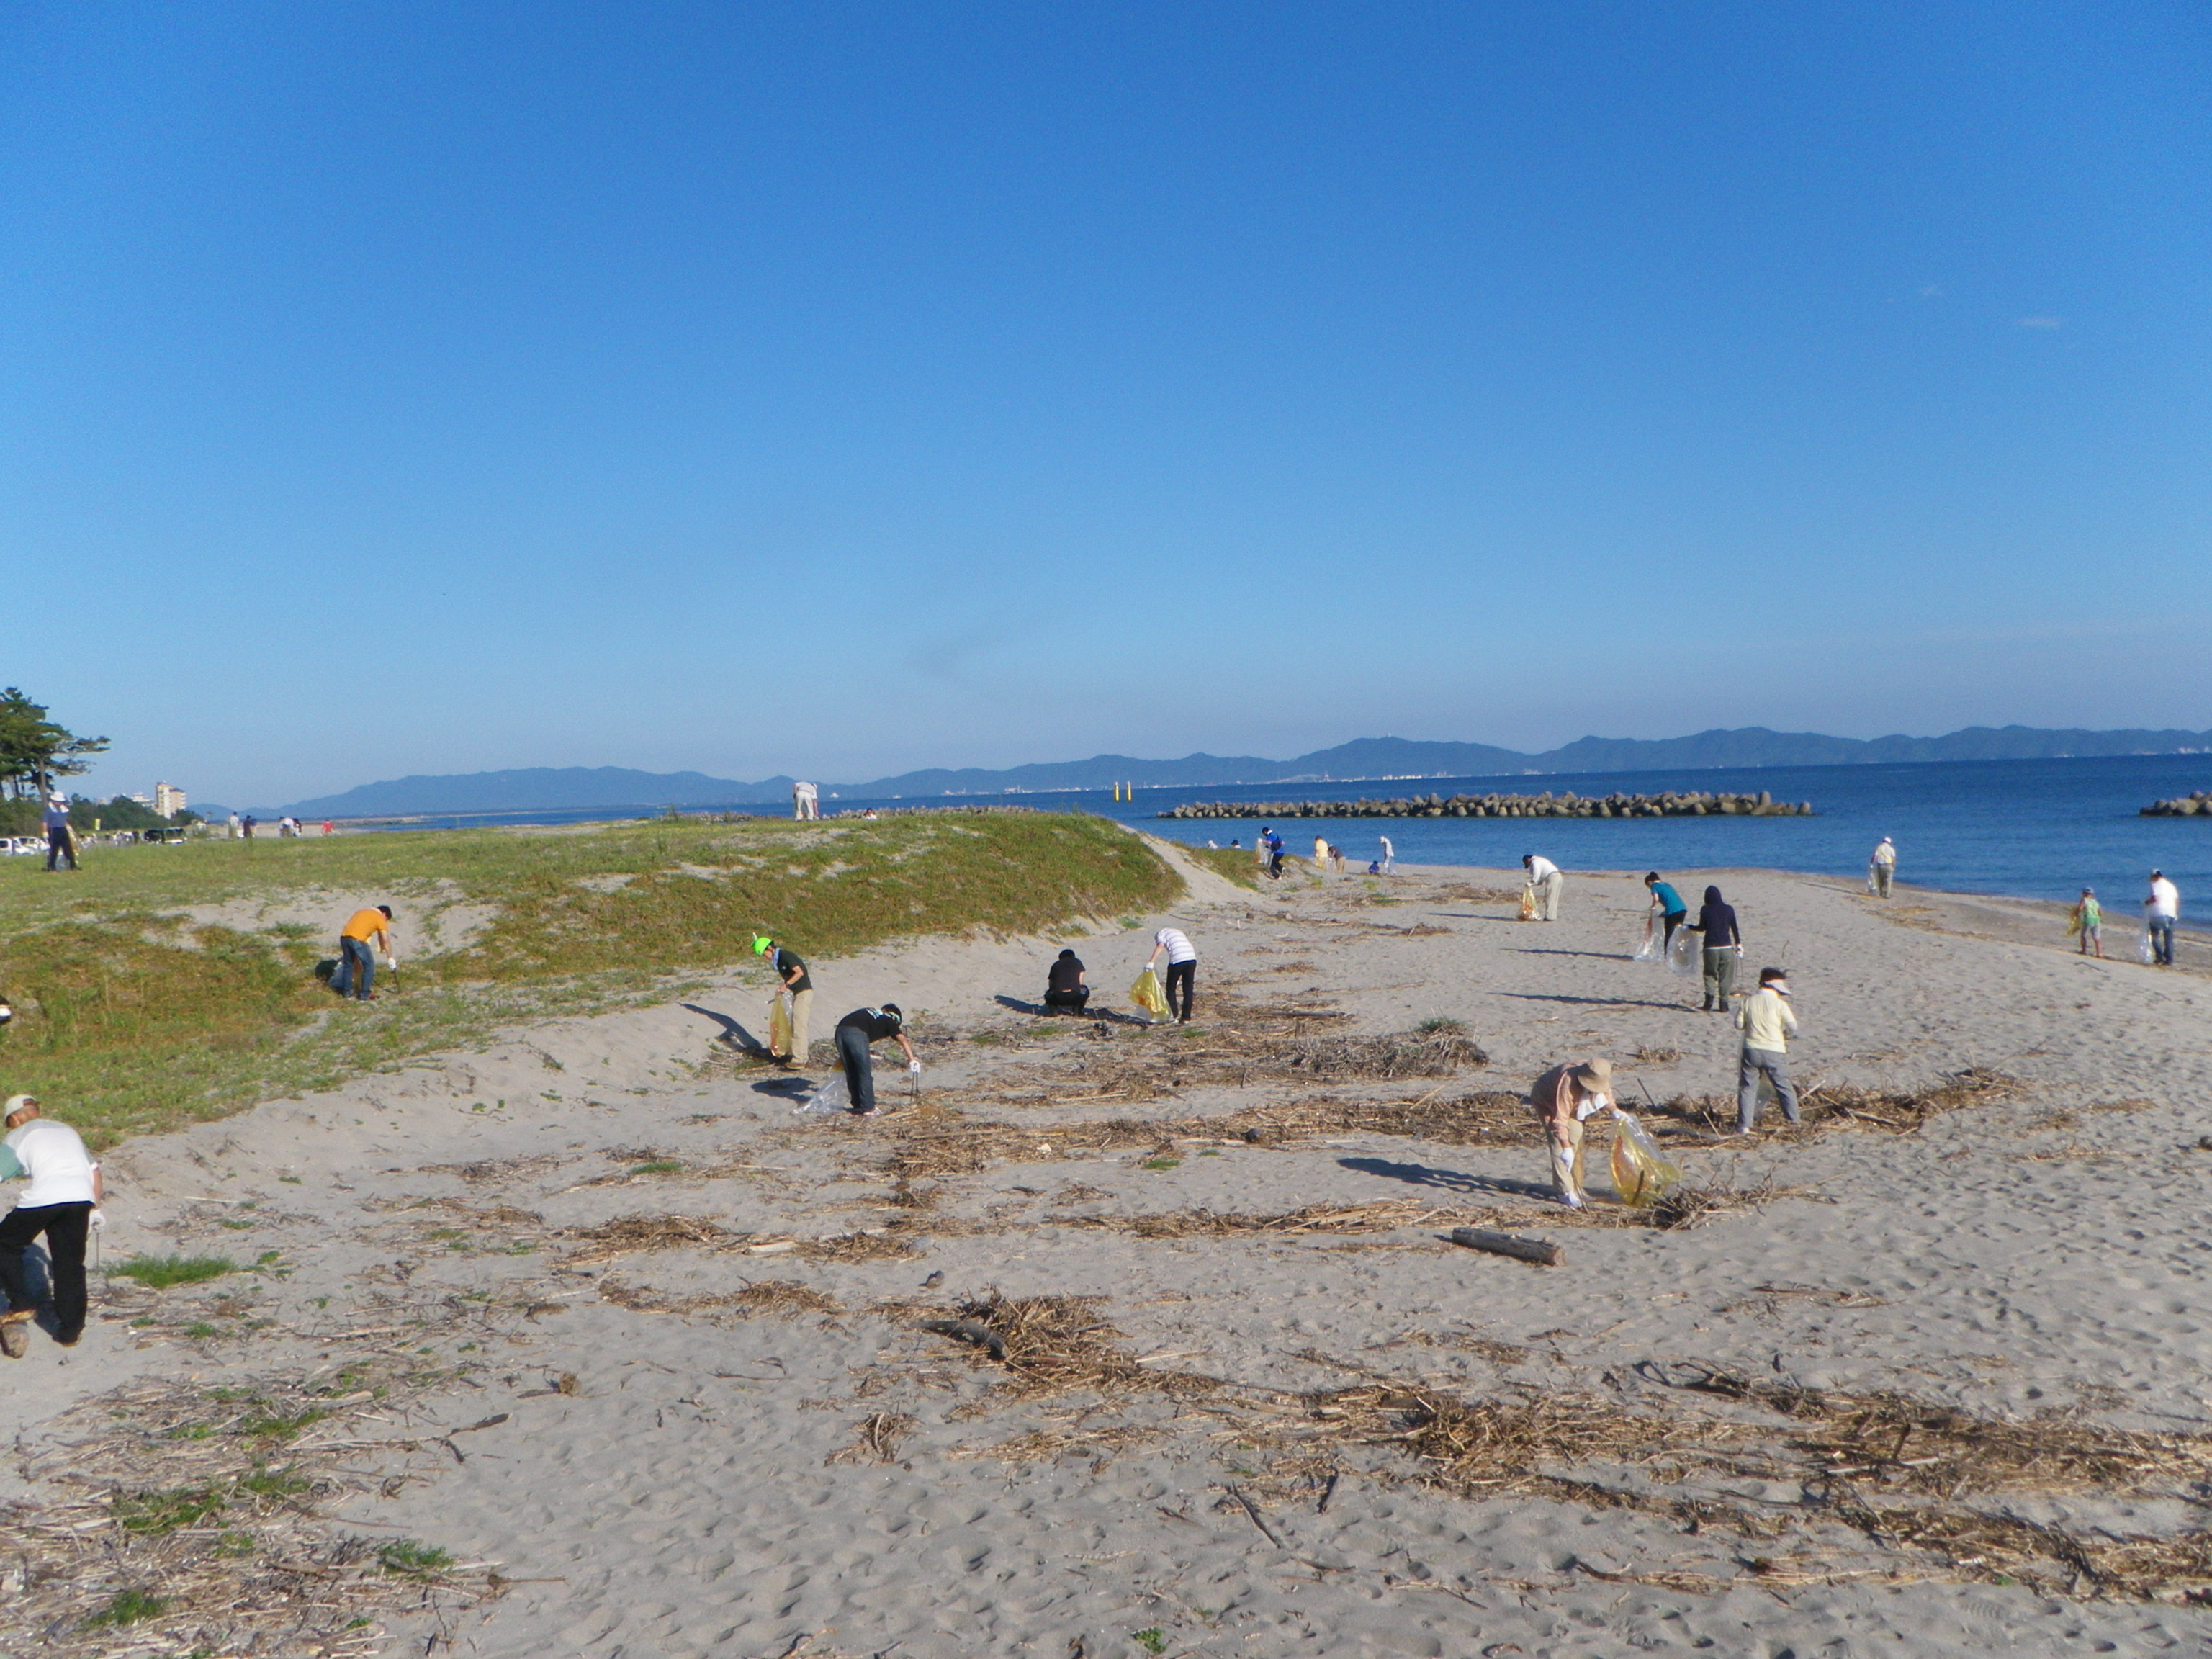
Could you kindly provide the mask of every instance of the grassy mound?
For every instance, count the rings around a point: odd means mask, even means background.
[[[536,830],[480,830],[92,849],[80,874],[46,874],[32,859],[0,860],[0,988],[18,1013],[0,1037],[0,1089],[38,1094],[97,1145],[228,1112],[261,1098],[318,1088],[441,1048],[482,1040],[502,1023],[608,1008],[679,994],[696,975],[749,959],[750,933],[772,931],[806,955],[843,955],[890,939],[975,929],[1036,932],[1077,916],[1109,916],[1161,908],[1182,891],[1181,880],[1134,836],[1105,820],[1067,813],[907,815],[878,821],[665,820]],[[404,968],[374,1005],[337,1001],[313,976],[353,909],[389,902]],[[468,918],[443,955],[418,954],[436,916]]]

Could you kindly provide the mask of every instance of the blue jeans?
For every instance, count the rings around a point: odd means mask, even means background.
[[[2154,915],[2148,918],[2148,928],[2154,950],[2156,961],[2160,965],[2172,965],[2174,918]]]
[[[359,1000],[368,1000],[371,995],[375,963],[374,952],[368,942],[348,937],[342,939],[340,963],[331,981],[332,989],[342,997],[350,994]]]

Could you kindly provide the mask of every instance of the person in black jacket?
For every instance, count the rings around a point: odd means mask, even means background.
[[[1704,1001],[1703,1011],[1729,1012],[1736,969],[1741,957],[1742,942],[1735,909],[1724,901],[1717,885],[1709,885],[1705,891],[1705,901],[1692,929],[1701,934]]]
[[[1085,981],[1085,966],[1071,949],[1063,949],[1048,970],[1048,987],[1044,1000],[1048,1010],[1062,1008],[1079,1012],[1084,1010],[1091,993]]]
[[[906,1055],[910,1073],[918,1075],[921,1068],[912,1045],[903,1030],[903,1013],[897,1005],[886,1003],[879,1008],[871,1007],[853,1011],[838,1022],[834,1036],[847,1082],[851,1110],[855,1115],[870,1116],[876,1115],[871,1046],[875,1040],[896,1039]]]

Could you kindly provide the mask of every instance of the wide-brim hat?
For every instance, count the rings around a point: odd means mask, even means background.
[[[1609,1060],[1599,1057],[1584,1060],[1574,1067],[1571,1074],[1573,1079],[1595,1093],[1609,1090],[1612,1068]]]

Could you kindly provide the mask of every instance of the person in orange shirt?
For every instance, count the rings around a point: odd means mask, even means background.
[[[331,988],[342,997],[350,994],[359,1000],[372,1000],[376,950],[381,949],[389,965],[396,969],[398,964],[390,932],[392,911],[387,904],[358,910],[345,925],[340,936],[341,961],[331,981]]]

